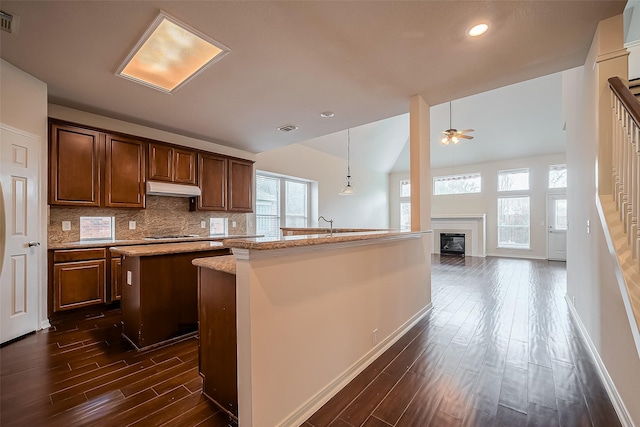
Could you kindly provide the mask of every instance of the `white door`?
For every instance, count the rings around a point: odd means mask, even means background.
[[[549,194],[548,199],[547,208],[548,212],[547,216],[548,234],[548,260],[555,260],[566,261],[566,235],[568,226],[567,213],[567,200],[566,195],[557,195]]]
[[[36,137],[0,124],[0,254],[3,260],[0,266],[0,344],[38,329],[38,281],[40,265],[38,197],[39,197],[39,170],[40,142]]]

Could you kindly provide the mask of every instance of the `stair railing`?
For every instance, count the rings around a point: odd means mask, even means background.
[[[623,80],[618,77],[613,77],[608,80],[611,91],[612,119],[612,195],[627,238],[627,243],[630,247],[633,258],[640,269],[640,229],[637,225],[640,211],[640,175],[639,171],[640,159],[640,104]]]

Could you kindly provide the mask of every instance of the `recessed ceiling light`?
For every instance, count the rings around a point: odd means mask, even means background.
[[[298,127],[294,125],[290,124],[286,125],[284,125],[277,128],[277,130],[284,132],[289,132],[298,129]]]
[[[320,114],[320,116],[323,118],[332,118],[336,115],[331,111],[325,111]]]
[[[154,21],[119,68],[116,74],[120,76],[165,92],[170,93],[229,52],[228,48],[196,30],[161,11],[159,15]]]
[[[468,35],[472,37],[476,37],[481,35],[485,33],[488,29],[489,28],[487,24],[483,23],[482,23],[472,27],[468,32]]]

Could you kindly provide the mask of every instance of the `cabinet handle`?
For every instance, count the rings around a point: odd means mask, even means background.
[[[38,242],[28,242],[28,247],[39,247],[40,245],[40,243]]]

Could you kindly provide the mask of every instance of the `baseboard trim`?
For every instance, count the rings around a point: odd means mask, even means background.
[[[524,259],[543,260],[547,260],[547,258],[543,256],[530,256],[515,254],[490,253],[486,255],[489,257],[513,258],[518,259]]]
[[[601,380],[623,427],[635,427],[630,415],[619,393],[603,362],[581,319],[570,300],[568,293],[565,297],[572,319],[578,327],[582,340],[586,343],[596,367]]]
[[[40,330],[45,329],[49,329],[51,326],[49,319],[48,318],[44,320],[43,320],[40,325]]]
[[[427,314],[432,310],[432,303],[430,303],[422,309],[390,335],[367,353],[350,367],[325,387],[303,404],[280,423],[279,426],[284,427],[297,427],[301,425],[312,415],[340,391],[345,386],[359,374],[377,358],[397,341],[410,329],[422,319]]]

